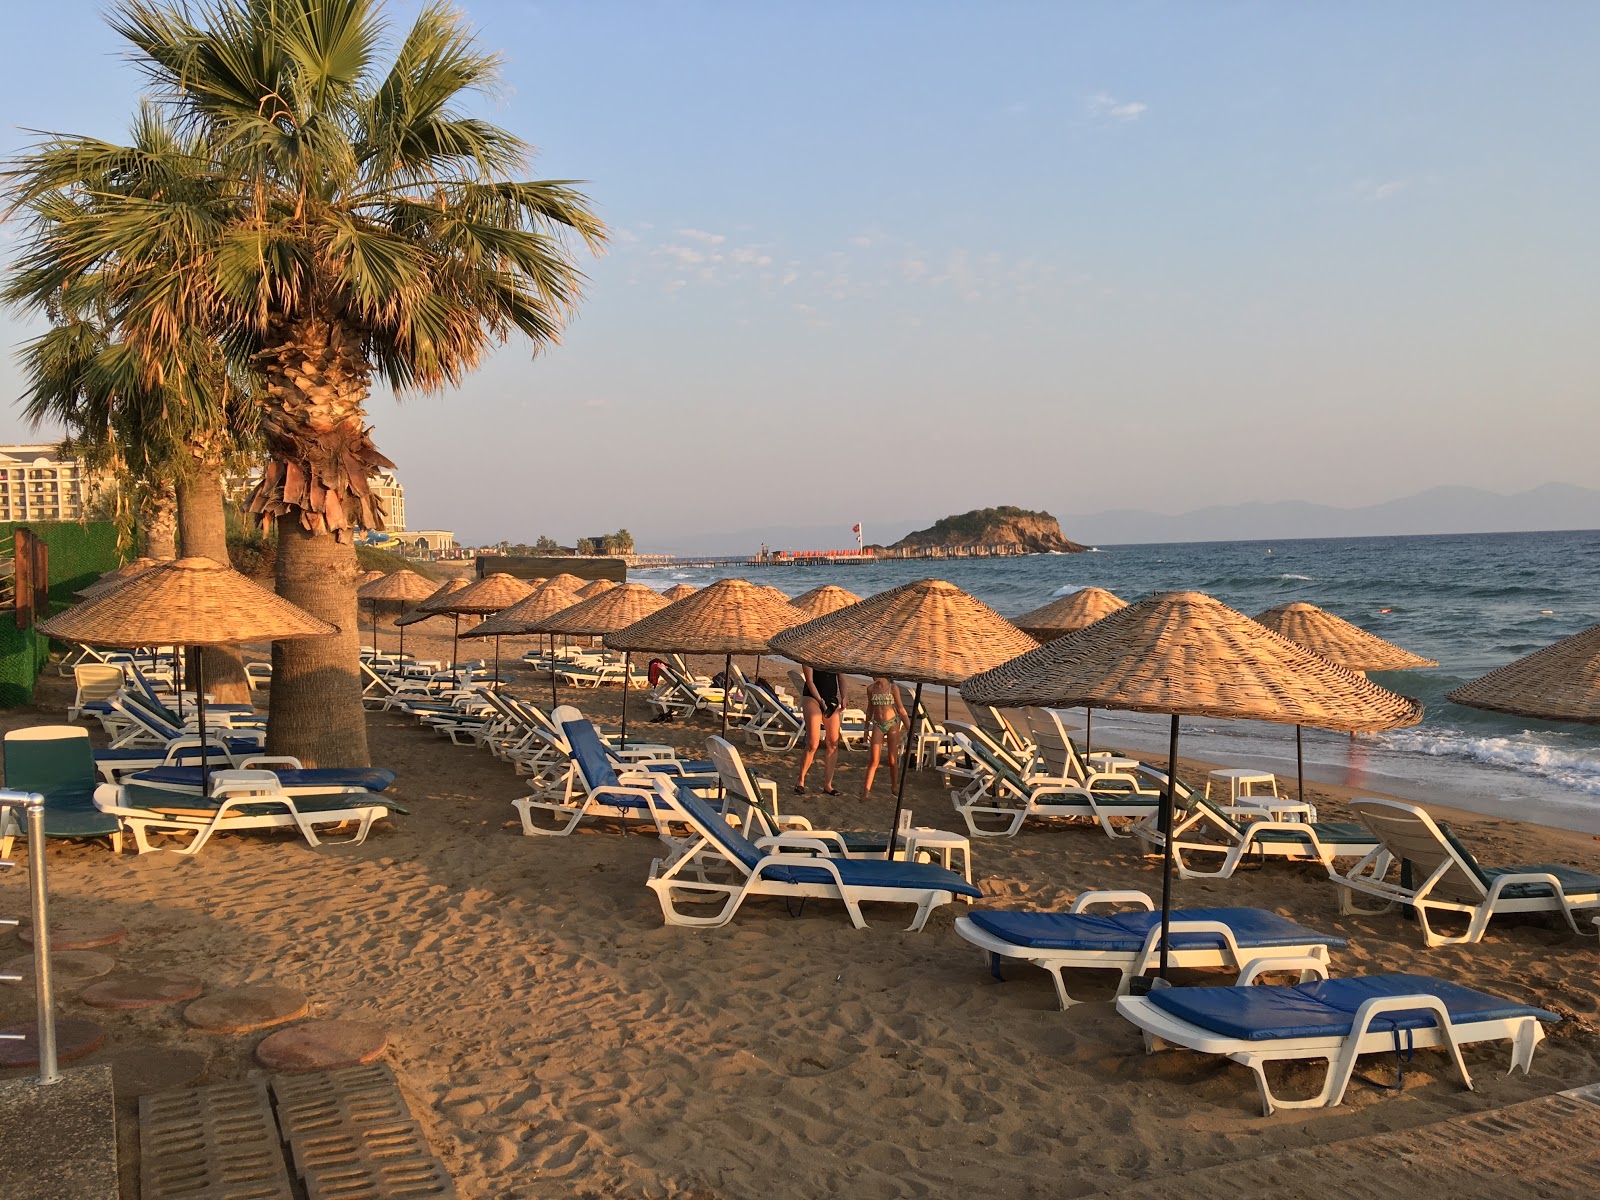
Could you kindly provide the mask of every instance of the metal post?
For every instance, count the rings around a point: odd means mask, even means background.
[[[551,695],[551,704],[552,712],[558,706],[557,691],[556,662],[554,651],[554,633],[552,632],[548,635],[549,641],[549,652]]]
[[[628,699],[630,686],[631,668],[631,650],[625,651],[624,680],[622,695],[621,716],[621,732],[619,742],[619,751],[626,751],[627,747],[626,742],[628,711]]]
[[[1086,708],[1085,748],[1084,751],[1085,756],[1092,752],[1092,724],[1093,708]]]
[[[1161,816],[1161,824],[1163,839],[1163,872],[1159,974],[1163,982],[1167,980],[1169,954],[1169,936],[1171,905],[1171,890],[1174,858],[1173,854],[1176,776],[1178,756],[1180,717],[1174,713],[1171,717],[1167,786]]]
[[[58,1069],[47,896],[46,840],[44,826],[44,799],[41,794],[11,793],[0,796],[0,808],[25,808],[25,816],[30,876],[29,883],[34,951],[36,1018],[40,1084],[57,1083],[62,1078]],[[19,976],[6,976],[14,982]],[[7,921],[3,924],[15,925],[16,921]]]
[[[452,672],[452,687],[458,687],[459,627],[459,613],[453,613]]]
[[[1304,773],[1303,750],[1303,731],[1301,726],[1296,725],[1297,770],[1298,786],[1297,801],[1304,804]]]
[[[197,699],[201,757],[200,794],[203,799],[209,794],[209,780],[208,731],[206,723],[206,704],[202,649],[196,655],[197,675]]]
[[[923,683],[919,680],[916,685],[912,710],[910,716],[911,720],[907,738],[901,749],[900,777],[896,791],[896,803],[889,833],[886,860],[893,860],[903,804],[903,794],[909,767],[910,751],[917,743],[921,710],[921,698]],[[887,751],[887,737],[884,745]]]

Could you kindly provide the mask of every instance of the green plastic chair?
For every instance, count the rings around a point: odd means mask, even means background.
[[[93,798],[99,779],[87,730],[78,727],[61,725],[32,727],[5,733],[3,744],[5,786],[10,790],[41,794],[45,800],[44,820],[46,837],[69,839],[110,838],[114,852],[121,853],[122,829],[117,819],[96,809]],[[9,820],[0,833],[0,858],[8,857],[14,840],[25,833],[22,826]]]

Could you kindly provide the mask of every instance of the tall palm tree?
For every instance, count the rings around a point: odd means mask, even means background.
[[[55,273],[69,279],[112,256],[152,335],[173,342],[184,326],[228,329],[228,348],[265,377],[259,416],[269,464],[249,508],[278,531],[277,591],[340,628],[341,636],[276,644],[268,749],[326,765],[367,762],[360,694],[353,535],[356,528],[383,529],[384,516],[367,480],[388,462],[372,441],[364,407],[375,374],[399,392],[456,385],[497,344],[520,332],[538,349],[557,341],[583,282],[567,237],[600,249],[605,227],[569,181],[516,181],[531,153],[525,142],[460,107],[498,84],[499,58],[481,51],[464,19],[440,3],[423,8],[386,66],[378,61],[387,30],[378,0],[216,0],[205,6],[126,0],[113,9],[111,23],[132,45],[154,95],[211,153],[200,173],[222,183],[225,203],[185,206],[159,201],[127,208],[115,234],[84,238],[56,255]],[[80,176],[87,161],[115,161],[122,150],[81,139],[61,139],[35,153]],[[145,244],[166,234],[188,238],[191,249],[154,281],[144,272]],[[51,166],[22,172],[22,195],[51,186]]]
[[[108,205],[114,219],[123,200],[159,197],[193,203],[214,201],[214,191],[205,177],[190,178],[187,164],[201,160],[198,146],[185,141],[155,112],[145,108],[134,125],[128,155],[112,168],[89,173],[73,186],[35,195],[29,205],[30,237],[22,264],[7,283],[7,298],[43,308],[54,327],[22,348],[20,359],[28,386],[21,400],[25,413],[36,425],[48,421],[65,425],[75,449],[89,461],[112,471],[141,514],[155,557],[172,557],[175,539],[185,553],[228,562],[223,475],[255,441],[256,415],[247,380],[231,367],[213,330],[187,324],[174,338],[152,337],[143,329],[139,305],[116,293],[113,269],[87,270],[59,289],[49,270],[41,292],[38,261],[50,262],[54,246],[85,228],[101,233]],[[222,702],[249,702],[249,683],[236,647],[203,650],[208,686]],[[147,259],[161,258],[153,246],[144,247]]]

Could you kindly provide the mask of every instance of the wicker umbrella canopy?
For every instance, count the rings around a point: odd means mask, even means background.
[[[443,600],[451,594],[468,586],[466,579],[452,578],[437,588],[413,608],[397,619],[395,625],[402,627],[443,615],[440,610],[428,607],[431,602]]]
[[[613,649],[674,651],[690,653],[755,654],[764,653],[773,635],[803,620],[803,615],[764,589],[741,579],[723,579],[655,612],[631,626],[603,637],[605,645]]]
[[[1272,607],[1255,617],[1258,622],[1303,647],[1338,665],[1357,672],[1402,670],[1438,666],[1437,661],[1416,655],[1314,605],[1302,601]]]
[[[541,587],[555,587],[566,591],[575,593],[586,585],[587,581],[569,573],[562,572],[546,580]]]
[[[1162,593],[1122,609],[1084,629],[967,680],[960,694],[973,703],[1002,706],[1089,707],[1139,712],[1256,720],[1350,731],[1373,731],[1413,725],[1421,719],[1421,706],[1315,654],[1201,592]]]
[[[90,599],[105,595],[121,586],[130,579],[159,564],[158,560],[141,556],[104,574],[94,583],[73,594],[81,599]]]
[[[955,684],[1035,648],[1037,643],[983,603],[949,582],[929,578],[883,592],[856,604],[786,630],[772,640],[771,650],[813,667],[836,672],[856,672],[916,683]]]
[[[530,632],[576,635],[602,635],[623,629],[668,606],[670,602],[653,589],[637,584],[625,584],[602,591],[555,612],[531,627]]]
[[[1332,663],[1210,597],[1193,591],[1160,594],[1126,607],[1085,628],[966,681],[960,692],[969,702],[988,705],[1093,707],[1170,715],[1168,781],[1162,805],[1163,863],[1160,973],[1167,977],[1172,883],[1173,817],[1181,715],[1245,719],[1355,731],[1398,728],[1421,720],[1422,705]]]
[[[357,578],[357,589],[384,577],[386,573],[380,570],[373,569],[365,572]]]
[[[432,604],[441,612],[466,615],[483,615],[500,612],[528,596],[534,590],[527,582],[506,573],[492,573],[437,601],[424,601],[424,604]]]
[[[206,557],[189,557],[165,562],[140,574],[105,595],[73,607],[40,624],[39,629],[50,636],[90,645],[128,647],[168,643],[191,646],[214,646],[337,634],[339,628],[316,618],[234,570]]]
[[[1459,704],[1528,718],[1600,724],[1600,625],[1595,625],[1506,665],[1447,693],[1447,699]]]
[[[667,589],[662,593],[669,602],[675,602],[695,593],[698,589],[685,583],[679,583]]]
[[[586,583],[578,589],[577,594],[580,599],[586,600],[594,596],[610,591],[618,586],[614,581],[603,579],[596,579]]]
[[[413,604],[434,594],[437,586],[414,571],[402,569],[390,573],[384,574],[360,587],[357,594],[359,599],[370,601],[397,601]]]
[[[546,618],[578,602],[574,594],[561,588],[541,589],[536,590],[524,599],[489,617],[472,629],[463,633],[462,637],[514,636],[534,633],[534,626]]]
[[[853,604],[861,602],[862,597],[844,588],[830,584],[813,588],[790,601],[791,605],[806,614],[808,618],[814,618],[828,614]]]
[[[1083,628],[1127,606],[1126,602],[1104,588],[1086,587],[1015,618],[1013,623],[1042,642],[1052,640]]]

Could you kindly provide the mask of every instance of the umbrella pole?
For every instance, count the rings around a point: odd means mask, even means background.
[[[184,680],[182,666],[183,668],[181,650],[175,645],[173,651],[173,657],[175,702],[177,707],[177,714],[181,724],[183,714],[183,704],[182,697]]]
[[[1092,750],[1092,722],[1093,708],[1086,708],[1085,750],[1084,751],[1085,755],[1089,754]]]
[[[459,631],[459,613],[453,614],[452,671],[452,687],[458,686]]]
[[[896,803],[889,833],[886,860],[893,860],[895,851],[904,791],[909,765],[911,748],[917,744],[918,730],[921,708],[922,683],[919,679],[916,686],[911,714],[911,724],[907,738],[901,749],[900,775],[896,791]]]
[[[1298,784],[1297,801],[1304,804],[1304,772],[1303,749],[1303,731],[1301,726],[1296,725],[1297,773]]]
[[[500,635],[496,634],[495,639],[493,682],[493,690],[498,692],[500,685],[499,675],[500,657]]]
[[[1161,826],[1163,837],[1163,869],[1159,977],[1166,982],[1169,962],[1169,937],[1173,864],[1173,833],[1177,777],[1180,717],[1174,713],[1171,717],[1167,786],[1161,813]]]
[[[731,652],[725,656],[725,668],[723,674],[723,686],[724,696],[722,707],[721,736],[726,741],[728,711],[731,689]]]
[[[197,654],[196,667],[197,701],[201,756],[201,772],[200,776],[201,796],[205,798],[209,793],[208,731],[206,725],[206,710],[203,651]]]
[[[943,720],[949,721],[950,687],[946,684],[943,689],[944,693],[944,709]]]
[[[404,660],[404,647],[405,625],[399,625],[399,647],[398,654],[400,671],[403,679],[406,674],[406,670]]]
[[[619,750],[625,751],[627,748],[626,743],[628,708],[628,697],[630,685],[631,669],[631,651],[625,651],[624,674],[621,713],[621,732],[619,742]]]
[[[551,693],[551,700],[552,712],[558,703],[557,696],[556,663],[554,648],[554,633],[549,635],[549,650]]]

